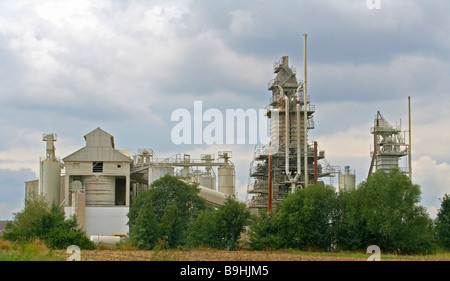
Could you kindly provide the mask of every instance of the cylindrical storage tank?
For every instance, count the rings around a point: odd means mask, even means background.
[[[174,167],[164,166],[150,166],[148,172],[148,184],[151,185],[152,183],[160,178],[161,178],[168,174],[172,176],[174,175]]]
[[[356,175],[350,173],[350,168],[349,166],[345,166],[345,170],[344,174],[339,175],[339,189],[342,190],[351,190],[355,189],[356,185]]]
[[[235,189],[235,172],[234,167],[226,166],[222,167],[218,167],[218,191],[227,194],[231,196],[234,195]]]
[[[51,160],[45,160],[41,162],[41,167],[40,188],[41,194],[43,194],[49,203],[54,202],[58,205],[60,204],[60,188],[61,170],[61,166],[60,162]]]
[[[82,180],[84,184],[86,196],[86,206],[115,206],[115,177],[111,176],[98,176],[83,176]]]
[[[200,186],[202,186],[210,189],[215,190],[215,177],[209,176],[200,176],[199,178],[199,182]]]

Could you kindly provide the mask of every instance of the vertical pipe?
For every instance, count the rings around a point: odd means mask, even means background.
[[[296,150],[297,158],[297,172],[295,176],[292,180],[291,189],[291,193],[294,193],[296,185],[300,178],[301,172],[301,152],[300,154],[301,148],[301,142],[300,144],[301,133],[300,126],[301,122],[300,111],[301,107],[300,100],[300,90],[302,86],[301,85],[297,87],[296,94],[297,98],[296,107],[296,120],[297,146]]]
[[[408,105],[409,123],[409,145],[408,151],[409,153],[408,158],[409,174],[411,180],[412,178],[412,161],[411,156],[412,152],[411,139],[411,105],[410,96],[408,96]]]
[[[126,196],[125,201],[125,206],[130,206],[131,191],[130,184],[130,180],[129,176],[126,176],[125,179],[125,188],[126,188],[125,192]]]
[[[269,160],[268,167],[269,165],[268,170],[268,213],[270,213],[272,209],[272,155],[271,146],[271,142],[269,142],[269,157],[268,162]]]
[[[307,44],[307,34],[304,34],[304,87],[304,155],[305,183],[304,182],[305,189],[308,185],[308,164],[307,153],[308,155],[307,146],[307,52],[306,48]]]
[[[296,121],[297,127],[297,171],[296,180],[299,180],[301,173],[301,141],[300,143],[301,135],[301,118],[300,111],[301,107],[300,100],[300,85],[297,89],[297,102],[296,106],[297,114],[297,123]]]
[[[290,143],[290,131],[289,112],[289,99],[287,95],[285,98],[285,143],[286,141],[285,150],[285,172],[288,179],[288,180],[292,180],[291,179],[289,168],[289,163]]]
[[[40,173],[39,182],[38,195],[42,195],[43,193],[43,178],[44,180],[43,171],[43,162],[44,161],[40,160]]]
[[[374,158],[373,164],[375,167],[375,171],[377,170],[378,160],[378,141],[377,135],[378,125],[378,119],[377,122],[377,127],[374,127],[374,149],[373,160]],[[370,170],[370,173],[374,172],[372,171],[374,170]]]
[[[318,162],[317,152],[318,154],[317,147],[317,141],[314,141],[314,183],[317,184],[318,182],[318,165],[317,160]]]
[[[300,101],[298,101],[297,106],[297,174],[300,175],[301,175],[301,141],[300,143],[301,135],[301,129],[300,122],[301,124],[300,112],[301,104],[300,106]]]

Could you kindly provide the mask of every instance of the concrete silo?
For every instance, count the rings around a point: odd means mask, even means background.
[[[43,134],[43,141],[46,141],[46,156],[40,159],[40,167],[39,194],[43,195],[49,203],[53,202],[58,205],[61,203],[60,195],[61,165],[60,161],[56,158],[55,153],[55,148],[54,143],[57,139],[56,134]]]
[[[234,166],[230,161],[229,163],[229,158],[231,158],[231,152],[227,151],[226,152],[225,151],[219,153],[219,158],[223,158],[224,160],[224,165],[218,168],[218,191],[231,196],[235,194],[235,170]]]
[[[356,176],[354,172],[351,172],[350,167],[351,166],[345,166],[345,168],[344,173],[339,175],[339,190],[352,190],[356,188]]]
[[[115,206],[115,177],[111,176],[96,175],[92,176],[83,176],[82,179],[86,192],[86,206]]]

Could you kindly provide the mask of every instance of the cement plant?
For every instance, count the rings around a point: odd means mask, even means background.
[[[25,182],[26,197],[30,197],[32,193],[44,195],[47,200],[64,207],[66,216],[75,215],[81,229],[92,239],[100,239],[106,241],[118,241],[129,232],[127,214],[134,198],[147,189],[156,180],[167,174],[175,176],[188,183],[198,183],[201,195],[209,205],[216,207],[221,206],[228,196],[235,195],[235,168],[232,151],[218,151],[217,155],[210,154],[192,155],[181,152],[174,157],[159,159],[151,148],[143,148],[134,152],[116,149],[116,140],[120,140],[120,136],[114,137],[100,127],[84,135],[86,146],[60,159],[57,152],[57,133],[44,133],[42,139],[45,143],[45,156],[40,159],[40,172],[39,179]],[[241,200],[254,214],[275,209],[277,204],[297,189],[313,184],[324,184],[324,177],[338,177],[338,189],[356,189],[355,171],[349,166],[340,167],[334,166],[326,160],[325,150],[319,150],[318,142],[309,139],[308,132],[316,127],[314,120],[315,107],[312,103],[314,98],[307,93],[306,34],[304,40],[304,79],[299,81],[295,68],[289,65],[289,59],[286,55],[273,65],[274,79],[268,83],[269,96],[266,114],[270,121],[270,145],[255,148],[248,175],[248,201]],[[395,167],[399,167],[399,158],[408,157],[409,165],[401,171],[411,176],[410,123],[408,131],[403,131],[399,125],[391,125],[380,112],[376,112],[373,128],[368,128],[367,132],[373,134],[372,151],[368,151],[370,166],[368,176],[375,171],[382,170],[388,172]]]

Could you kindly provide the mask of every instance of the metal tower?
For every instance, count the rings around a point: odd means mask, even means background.
[[[373,151],[371,151],[371,156],[372,158],[368,176],[370,176],[374,167],[376,171],[382,170],[388,173],[394,168],[399,167],[399,160],[400,158],[409,154],[409,144],[406,143],[405,138],[405,132],[401,131],[401,126],[397,125],[393,126],[383,117],[379,111],[378,112],[374,119],[374,127],[372,127],[370,132],[374,135],[374,144]]]
[[[308,184],[317,183],[319,178],[331,175],[333,172],[330,166],[323,167],[317,162],[325,157],[324,151],[318,151],[317,144],[309,145],[307,140],[308,130],[314,128],[313,115],[315,111],[315,106],[310,104],[309,96],[305,95],[305,83],[297,82],[295,69],[289,66],[288,57],[284,56],[280,61],[274,64],[275,79],[271,80],[268,85],[268,90],[273,91],[267,110],[267,115],[270,119],[270,126],[271,140],[270,145],[255,149],[252,163],[250,167],[250,182],[248,188],[248,193],[254,193],[249,207],[258,209],[263,208],[270,210],[297,188],[305,188]]]

